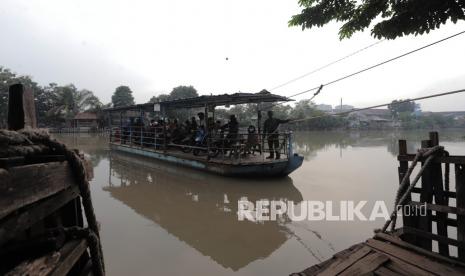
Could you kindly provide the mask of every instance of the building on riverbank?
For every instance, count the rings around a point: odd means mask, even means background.
[[[368,110],[355,111],[349,114],[348,118],[349,118],[349,128],[366,129],[378,129],[391,128],[396,126],[397,124],[393,119],[391,113],[388,109],[366,109]]]

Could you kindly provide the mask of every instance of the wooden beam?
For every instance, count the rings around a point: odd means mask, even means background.
[[[49,163],[42,163],[30,165],[14,167],[8,170],[8,179],[11,184],[7,187],[0,186],[0,219],[18,209],[61,191],[75,184],[74,176],[67,162],[51,162]]]
[[[382,265],[390,260],[387,255],[376,252],[372,252],[361,259],[356,263],[340,274],[342,276],[351,276],[366,275],[373,272]]]
[[[433,191],[432,174],[431,167],[424,169],[421,179],[421,187],[420,202],[432,203],[433,197]],[[431,210],[427,210],[425,216],[418,216],[419,221],[418,225],[418,229],[428,232],[432,232],[432,222],[431,217],[432,213]],[[416,237],[418,242],[417,245],[427,250],[432,250],[432,240],[424,239],[420,237]],[[421,148],[427,148],[431,147],[431,140],[423,140],[421,144]],[[424,162],[422,162],[422,166],[424,166]]]
[[[6,274],[5,276],[22,275],[62,275],[67,275],[82,255],[86,252],[87,244],[86,240],[80,239],[82,240],[74,240],[67,243],[59,250],[40,257],[36,259],[24,261]]]
[[[457,196],[456,201],[456,206],[461,209],[465,209],[465,165],[455,165],[456,189]],[[457,240],[461,242],[465,242],[465,214],[457,214]],[[465,262],[465,246],[458,246],[458,257],[461,261]]]
[[[418,206],[418,207],[422,206],[426,206],[426,209],[429,210],[435,211],[439,213],[447,213],[456,214],[458,215],[465,216],[465,208],[459,208],[450,206],[438,205],[439,204],[426,203],[413,201],[409,203],[413,206]]]
[[[321,276],[327,276],[336,275],[342,272],[362,258],[369,254],[371,250],[369,247],[365,246],[361,247],[361,248],[344,258],[341,258],[337,261],[333,263],[318,275]]]
[[[465,156],[456,156],[450,155],[452,156],[438,156],[434,158],[433,158],[432,162],[439,163],[461,164],[465,164]],[[397,161],[413,161],[415,154],[408,154],[406,155],[399,155],[397,159],[399,160]],[[426,158],[422,158],[419,160],[424,161],[425,159]]]
[[[426,250],[422,248],[411,244],[391,235],[383,233],[378,233],[375,235],[375,239],[386,241],[403,248],[417,253],[423,255],[428,256],[434,259],[438,259],[440,261],[448,263],[465,268],[465,263],[463,263],[454,259],[442,256],[437,253],[430,251]]]
[[[460,242],[454,239],[449,238],[444,236],[428,232],[425,232],[414,228],[408,227],[404,227],[400,230],[405,234],[412,234],[418,236],[425,237],[425,238],[438,241],[438,243],[442,243],[447,245],[460,246],[465,246],[465,242]]]
[[[440,263],[433,260],[422,255],[417,254],[411,251],[393,245],[388,243],[373,239],[370,239],[365,243],[369,246],[378,251],[400,259],[412,265],[438,275],[448,275],[450,276],[455,275],[457,276],[465,274],[465,270]]]
[[[21,209],[18,213],[13,216],[9,216],[1,220],[0,221],[0,246],[23,230],[27,229],[39,221],[42,220],[72,200],[79,196],[79,189],[76,185],[66,190],[62,191],[35,204],[33,204]]]
[[[456,193],[451,191],[444,191],[444,193],[447,197],[452,198],[456,198]],[[412,189],[412,193],[421,193],[421,188],[415,187]]]
[[[402,216],[403,224],[404,225],[412,227],[418,227],[418,217],[414,215],[406,215],[404,212]],[[401,161],[400,160],[398,169],[399,185],[403,182],[402,181],[408,170],[408,161]],[[399,155],[406,155],[407,153],[407,144],[406,140],[399,140]],[[411,237],[407,237],[408,241],[414,244],[417,244],[416,237],[412,236]],[[410,184],[410,180],[407,180],[406,184],[407,186],[401,192],[401,194],[404,194]],[[410,202],[412,200],[411,198],[411,194],[408,194],[407,197],[406,202]]]

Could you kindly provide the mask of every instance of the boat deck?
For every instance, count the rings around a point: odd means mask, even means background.
[[[170,148],[165,150],[159,149],[155,149],[150,147],[146,147],[132,144],[132,145],[117,143],[119,142],[110,142],[111,145],[123,146],[128,148],[132,148],[140,150],[146,151],[173,156],[182,159],[199,161],[203,162],[207,162],[230,165],[247,164],[253,165],[254,164],[268,164],[277,163],[288,162],[288,158],[287,154],[281,154],[281,159],[265,159],[269,154],[256,152],[253,154],[248,154],[244,156],[240,155],[236,157],[234,156],[229,156],[229,154],[224,155],[220,154],[216,157],[208,159],[206,154],[202,153],[196,156],[191,152],[187,153],[183,152],[179,149],[174,148]]]
[[[395,236],[384,234],[377,234],[374,238],[370,239],[363,243],[358,244],[336,254],[330,259],[322,263],[312,266],[301,272],[291,274],[291,276],[356,275],[426,275],[465,275],[465,264],[451,258],[447,258],[436,253],[431,252],[415,246],[408,243]]]

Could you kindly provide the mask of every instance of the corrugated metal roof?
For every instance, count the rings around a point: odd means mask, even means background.
[[[196,108],[208,106],[217,106],[232,105],[252,103],[273,102],[277,102],[292,101],[292,99],[282,96],[273,94],[263,89],[260,93],[240,93],[216,95],[204,95],[196,97],[164,101],[157,103],[164,108],[176,109],[181,108]],[[153,111],[154,103],[147,103],[145,104],[141,104],[130,106],[105,109],[105,111],[113,111],[136,110],[140,109],[148,111]]]

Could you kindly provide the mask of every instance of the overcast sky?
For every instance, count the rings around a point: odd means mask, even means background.
[[[291,16],[299,12],[297,0],[203,0],[199,1],[185,0],[155,1],[125,0],[1,0],[0,13],[0,65],[11,69],[18,74],[29,75],[42,86],[54,81],[59,84],[73,83],[79,88],[91,89],[104,102],[109,102],[114,89],[121,84],[130,86],[138,103],[145,102],[153,95],[170,92],[173,87],[180,85],[192,85],[202,94],[217,94],[239,92],[257,92],[263,89],[269,89],[377,41],[367,31],[342,41],[338,39],[338,24],[332,24],[322,28],[303,31],[297,27],[288,27],[287,23]],[[338,104],[342,96],[344,103],[359,107],[391,101],[396,98],[408,98],[455,89],[465,88],[465,34],[445,42],[352,78],[324,88],[321,94],[315,99],[316,103]],[[284,95],[291,95],[450,35],[465,29],[465,23],[451,24],[424,36],[399,38],[393,41],[385,41],[343,62],[271,92]],[[441,111],[452,110],[465,110],[465,95],[456,95],[421,102],[423,110]],[[312,94],[305,94],[295,99],[309,98]]]

